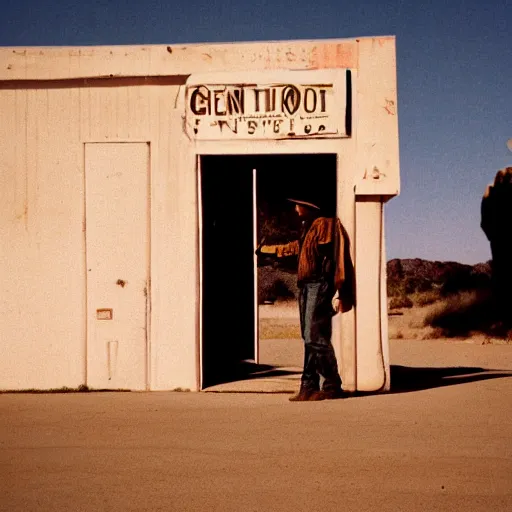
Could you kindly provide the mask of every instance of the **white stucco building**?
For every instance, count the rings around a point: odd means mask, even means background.
[[[334,341],[345,389],[367,391],[390,389],[386,297],[383,204],[399,192],[399,171],[395,40],[392,36],[356,39],[218,44],[0,49],[0,236],[1,240],[0,389],[79,387],[143,390],[204,389],[214,358],[234,349],[220,323],[205,321],[204,311],[215,311],[215,251],[209,241],[211,217],[224,218],[214,206],[236,199],[238,236],[247,246],[247,260],[234,269],[242,283],[247,282],[247,300],[236,301],[235,314],[252,316],[255,310],[253,258],[255,173],[277,154],[286,163],[286,155],[318,155],[320,164],[332,166],[332,187],[336,195],[337,213],[350,237],[357,284],[357,308],[336,317]],[[257,358],[253,316],[237,334],[241,349],[234,357]],[[312,169],[312,179],[321,179],[320,169]]]

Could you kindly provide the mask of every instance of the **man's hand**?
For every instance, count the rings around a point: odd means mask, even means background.
[[[263,237],[260,241],[255,251],[255,253],[258,257],[262,255],[262,253],[261,249],[263,246],[266,239],[266,237]]]
[[[332,305],[334,313],[334,315],[338,314],[341,310],[341,302],[339,298],[339,292],[336,292],[336,293],[332,299]]]

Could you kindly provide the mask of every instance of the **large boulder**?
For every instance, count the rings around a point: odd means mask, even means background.
[[[496,312],[498,321],[508,329],[512,328],[512,167],[507,167],[498,171],[493,182],[486,188],[481,205],[481,227],[490,243],[492,258],[492,281]]]

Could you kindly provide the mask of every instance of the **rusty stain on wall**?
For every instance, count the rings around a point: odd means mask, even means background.
[[[16,218],[17,220],[21,220],[23,219],[27,220],[28,216],[28,206],[26,202],[25,203],[23,209],[21,212],[21,213],[16,214]]]
[[[357,68],[357,55],[354,49],[354,44],[350,42],[345,43],[329,44],[315,46],[310,50],[309,63],[310,68],[315,69],[342,68]]]
[[[168,59],[162,58],[162,51],[172,55],[174,63],[177,67],[172,74],[180,74],[180,70],[191,72],[201,72],[201,63],[207,62],[212,65],[211,71],[226,69],[230,66],[232,70],[245,69],[248,63],[255,65],[257,69],[272,69],[289,68],[306,69],[357,68],[359,51],[356,39],[339,42],[312,41],[290,44],[283,43],[267,44],[247,43],[241,44],[236,52],[230,52],[220,44],[209,45],[206,53],[203,45],[183,46],[135,47],[131,46],[78,48],[74,47],[62,49],[51,48],[42,50],[34,48],[27,48],[11,51],[8,57],[16,59],[11,62],[0,61],[1,68],[4,72],[2,79],[15,79],[22,80],[40,78],[41,74],[59,79],[105,76],[115,63],[113,76],[128,76],[133,73],[137,76],[167,76]],[[44,67],[35,56],[44,56],[52,61],[51,69]],[[5,71],[8,62],[14,65],[8,76]],[[133,72],[129,61],[137,61],[137,70]],[[382,43],[372,39],[374,45],[386,44],[388,40],[382,37]],[[96,65],[95,60],[102,64]]]
[[[396,106],[394,101],[392,100],[385,99],[386,105],[383,107],[389,115],[396,115]]]
[[[297,57],[295,53],[289,50],[289,51],[286,52],[286,57],[289,62],[293,62],[297,60]]]
[[[386,174],[380,171],[377,166],[374,166],[370,173],[366,168],[363,176],[363,180],[370,178],[374,180],[379,180],[382,178],[386,177]]]

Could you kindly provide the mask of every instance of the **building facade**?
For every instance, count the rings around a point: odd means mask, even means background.
[[[392,36],[354,39],[218,44],[0,49],[0,143],[2,291],[0,318],[0,389],[42,389],[86,386],[95,389],[170,390],[178,388],[205,389],[207,370],[234,347],[223,340],[222,321],[213,324],[203,315],[215,266],[213,252],[205,249],[211,215],[218,215],[208,205],[229,202],[236,195],[235,207],[247,210],[236,229],[246,237],[248,260],[234,271],[249,283],[245,309],[235,313],[255,316],[253,258],[255,182],[252,158],[277,155],[333,155],[337,213],[349,235],[356,275],[357,306],[335,319],[333,340],[346,390],[383,391],[390,387],[385,272],[384,203],[399,193],[399,171],[395,40]],[[236,357],[257,359],[257,339],[248,328],[247,341]],[[235,155],[248,172],[228,171]],[[222,180],[227,180],[230,196],[223,196]],[[224,158],[219,167],[211,158]]]

